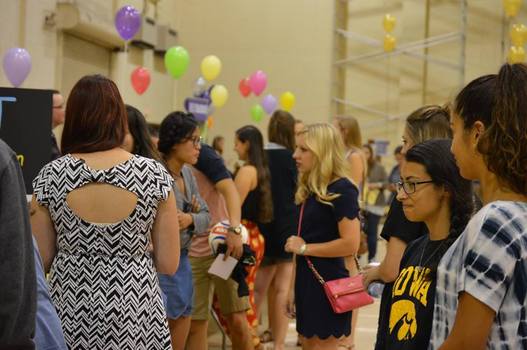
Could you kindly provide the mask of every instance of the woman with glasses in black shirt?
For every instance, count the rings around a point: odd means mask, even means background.
[[[381,299],[376,346],[375,349],[384,349],[383,341],[387,323],[386,317],[388,313],[387,304],[391,298],[393,282],[398,276],[401,259],[407,245],[411,242],[427,233],[426,225],[421,222],[411,222],[405,217],[401,202],[393,200],[380,236],[387,240],[386,254],[380,265],[367,270],[364,275],[365,286],[374,281],[379,280],[385,283]],[[449,123],[450,116],[448,108],[435,105],[419,107],[407,117],[402,139],[403,146],[402,153],[404,154],[413,146],[427,140],[439,138],[451,138],[452,134]]]
[[[401,180],[397,185],[397,200],[401,202],[406,218],[413,222],[424,222],[429,233],[408,244],[401,261],[399,274],[394,283],[390,300],[387,304],[389,317],[385,328],[386,332],[377,336],[382,338],[383,349],[425,349],[428,345],[430,338],[434,305],[437,266],[443,255],[464,229],[473,211],[471,183],[461,177],[454,158],[450,151],[451,140],[443,139],[435,139],[416,145],[407,152],[401,170]]]

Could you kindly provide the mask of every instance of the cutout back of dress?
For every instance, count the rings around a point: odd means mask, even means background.
[[[131,216],[137,205],[137,195],[125,189],[120,188],[113,185],[100,183],[90,183],[73,190],[67,194],[66,199],[67,205],[76,216],[87,222],[95,224],[114,224],[122,221]]]

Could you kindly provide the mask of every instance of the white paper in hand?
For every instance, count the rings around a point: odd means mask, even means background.
[[[209,274],[213,274],[225,280],[229,278],[235,266],[239,261],[230,256],[224,262],[224,254],[219,254],[214,261],[208,271]]]

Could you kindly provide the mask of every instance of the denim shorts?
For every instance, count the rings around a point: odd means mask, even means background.
[[[193,286],[192,271],[188,256],[188,252],[186,249],[181,251],[179,266],[175,274],[171,275],[162,274],[158,273],[158,277],[163,296],[163,299],[167,316],[170,319],[176,319],[185,316],[190,316],[192,312]]]

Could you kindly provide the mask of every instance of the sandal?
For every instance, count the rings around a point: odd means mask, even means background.
[[[267,329],[260,335],[260,341],[263,343],[271,342],[274,340],[272,334],[271,330]]]

